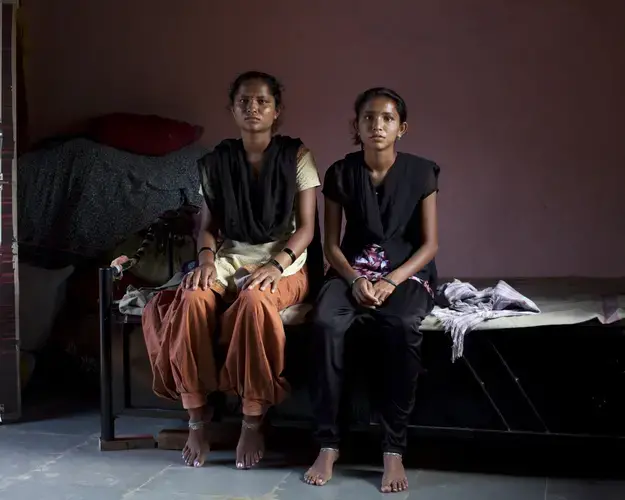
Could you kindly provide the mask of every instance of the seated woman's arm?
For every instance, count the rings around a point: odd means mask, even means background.
[[[316,198],[316,189],[312,188],[298,192],[298,198],[297,203],[298,209],[296,213],[296,230],[286,244],[286,248],[290,249],[294,253],[297,258],[305,251],[312,241],[314,236],[315,228]],[[284,269],[291,265],[291,257],[282,250],[275,258]]]
[[[305,251],[312,241],[315,229],[316,197],[316,189],[310,188],[298,192],[297,196],[296,229],[286,244],[286,248],[290,249],[294,253],[297,258]],[[282,273],[273,264],[266,264],[254,272],[250,280],[248,288],[252,289],[258,286],[264,291],[270,285],[272,293],[276,290]],[[280,251],[274,258],[284,270],[292,264],[291,256],[284,251]]]
[[[326,197],[325,200],[324,233],[324,253],[331,267],[343,278],[350,283],[360,275],[353,269],[340,248],[340,240],[342,224],[342,206]]]
[[[422,221],[421,225],[422,229],[422,245],[411,257],[408,261],[390,273],[387,277],[398,284],[403,282],[424,268],[435,256],[438,250],[437,198],[437,193],[434,192],[422,200],[422,211],[421,215]]]
[[[349,283],[352,288],[352,292],[357,301],[364,306],[369,307],[377,306],[377,301],[373,293],[373,285],[366,279],[357,279],[361,275],[353,269],[340,248],[340,242],[342,223],[342,216],[343,210],[340,204],[329,199],[326,195],[325,202],[325,231],[324,252],[327,259],[332,268],[344,279]]]
[[[190,273],[186,275],[183,281],[183,285],[187,288],[196,289],[199,287],[204,290],[212,285],[216,276],[215,264],[215,253],[217,249],[216,239],[214,235],[218,233],[218,229],[215,225],[214,219],[212,218],[206,202],[202,202],[200,228],[197,239],[198,265],[197,272]]]

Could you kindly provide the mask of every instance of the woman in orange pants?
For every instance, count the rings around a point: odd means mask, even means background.
[[[236,452],[236,466],[244,470],[258,463],[264,453],[264,441],[261,428],[262,418],[268,408],[282,401],[288,393],[288,385],[283,378],[285,334],[279,311],[304,300],[308,291],[306,250],[314,235],[316,190],[320,183],[314,159],[299,139],[275,134],[282,109],[282,87],[272,75],[249,71],[239,76],[232,85],[229,96],[231,109],[241,137],[224,141],[199,162],[201,189],[204,198],[201,227],[198,239],[198,266],[186,276],[177,291],[162,291],[147,304],[143,317],[143,329],[154,376],[154,391],[161,397],[180,400],[189,414],[189,436],[182,454],[185,464],[202,467],[209,450],[206,430],[213,413],[209,395],[217,391],[236,393],[242,398],[243,417],[241,434]],[[220,370],[216,365],[214,350],[218,343],[228,348],[225,361]]]

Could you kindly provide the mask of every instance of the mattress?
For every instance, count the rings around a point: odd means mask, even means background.
[[[541,314],[492,319],[481,324],[475,329],[482,330],[528,328],[543,326],[580,324],[595,321],[604,324],[611,324],[625,320],[625,279],[571,278],[525,278],[523,279],[504,279],[507,283],[536,303],[541,310]],[[301,304],[288,308],[280,313],[285,325],[294,325],[303,323],[311,309],[309,304]],[[437,319],[430,315],[423,322],[422,331],[443,331]],[[495,285],[498,279],[481,280],[467,280],[479,289]]]

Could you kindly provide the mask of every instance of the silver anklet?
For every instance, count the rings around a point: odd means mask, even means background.
[[[402,457],[403,456],[399,453],[393,452],[384,452],[383,455],[386,456],[391,456],[396,457],[401,459]]]
[[[188,424],[189,429],[192,430],[196,431],[204,428],[205,421],[189,421]]]
[[[242,420],[242,427],[249,430],[256,431],[261,427],[262,422],[252,423]]]
[[[339,452],[339,450],[335,448],[325,447],[320,449],[320,452],[329,452],[329,451],[337,453]]]

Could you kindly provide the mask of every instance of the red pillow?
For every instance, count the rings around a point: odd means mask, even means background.
[[[197,141],[203,133],[203,127],[154,115],[145,115],[126,113],[113,113],[92,119],[89,129],[89,137],[95,141],[118,149],[145,156],[162,156],[176,151]]]

